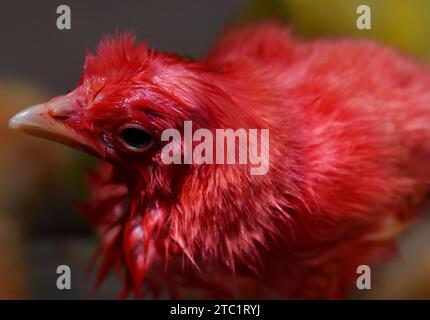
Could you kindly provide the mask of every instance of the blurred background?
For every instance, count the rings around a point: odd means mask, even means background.
[[[75,204],[86,198],[84,171],[94,164],[91,158],[62,146],[14,132],[7,128],[7,121],[14,114],[25,107],[39,103],[73,88],[81,73],[85,51],[92,49],[103,35],[126,30],[135,30],[140,40],[147,39],[150,46],[162,51],[171,51],[198,58],[206,52],[226,25],[258,20],[279,19],[291,25],[298,36],[308,38],[324,36],[335,37],[366,37],[395,46],[421,60],[430,61],[430,0],[243,0],[187,0],[65,1],[48,0],[41,2],[0,0],[0,166],[0,299],[68,299],[115,298],[119,291],[119,285],[114,278],[109,279],[94,296],[90,293],[95,273],[86,274],[87,266],[96,248],[97,239],[90,227],[81,216]],[[372,276],[372,290],[352,293],[351,297],[359,299],[419,298],[430,299],[430,231],[429,214],[424,212],[422,221],[402,235],[398,257],[380,267]],[[72,289],[60,291],[56,287],[57,265],[68,264],[72,271]],[[368,4],[372,11],[371,30],[356,29],[357,7],[362,4]],[[57,30],[57,7],[64,4],[71,8],[71,30]]]

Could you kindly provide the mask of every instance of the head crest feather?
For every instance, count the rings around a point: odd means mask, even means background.
[[[88,77],[102,76],[126,75],[132,71],[134,75],[140,70],[144,69],[148,64],[152,57],[154,52],[149,49],[146,42],[140,43],[136,43],[136,36],[134,32],[126,32],[115,36],[105,36],[99,43],[95,52],[96,53],[87,52],[85,60],[83,75],[82,80]]]

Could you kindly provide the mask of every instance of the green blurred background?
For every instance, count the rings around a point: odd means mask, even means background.
[[[293,26],[294,30],[303,37],[312,38],[321,36],[338,37],[342,36],[370,38],[402,49],[422,59],[430,59],[430,1],[423,0],[314,0],[257,0],[252,2],[245,12],[245,19],[252,19],[256,20],[278,18]],[[355,26],[358,15],[355,10],[361,5],[368,5],[371,10],[371,30],[360,30]]]

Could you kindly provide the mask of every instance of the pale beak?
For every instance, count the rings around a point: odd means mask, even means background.
[[[73,110],[71,103],[64,97],[60,97],[52,100],[47,103],[36,105],[28,108],[18,113],[9,120],[9,127],[13,129],[17,129],[29,134],[55,141],[95,154],[99,155],[99,147],[89,139],[65,124],[64,120],[72,114]]]

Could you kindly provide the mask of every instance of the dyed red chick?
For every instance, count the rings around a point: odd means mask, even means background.
[[[389,48],[364,40],[326,40],[304,41],[294,38],[283,25],[264,24],[228,29],[205,58],[195,61],[149,49],[146,44],[136,44],[131,34],[103,39],[95,54],[88,54],[81,79],[72,92],[26,110],[11,119],[10,126],[88,151],[103,160],[98,171],[90,174],[91,198],[82,210],[101,235],[100,254],[102,258],[99,283],[113,267],[124,276],[123,298],[133,289],[136,296],[168,294],[174,297],[188,296],[195,297],[240,298],[345,298],[355,286],[357,266],[364,264],[372,266],[393,254],[397,234],[415,218],[427,195],[430,179],[430,73],[428,68]],[[166,142],[160,141],[163,130],[174,128],[182,132],[186,120],[192,120],[194,129],[241,128],[268,128],[270,132],[270,167],[266,175],[249,175],[249,165],[209,164],[164,164],[160,153]]]

